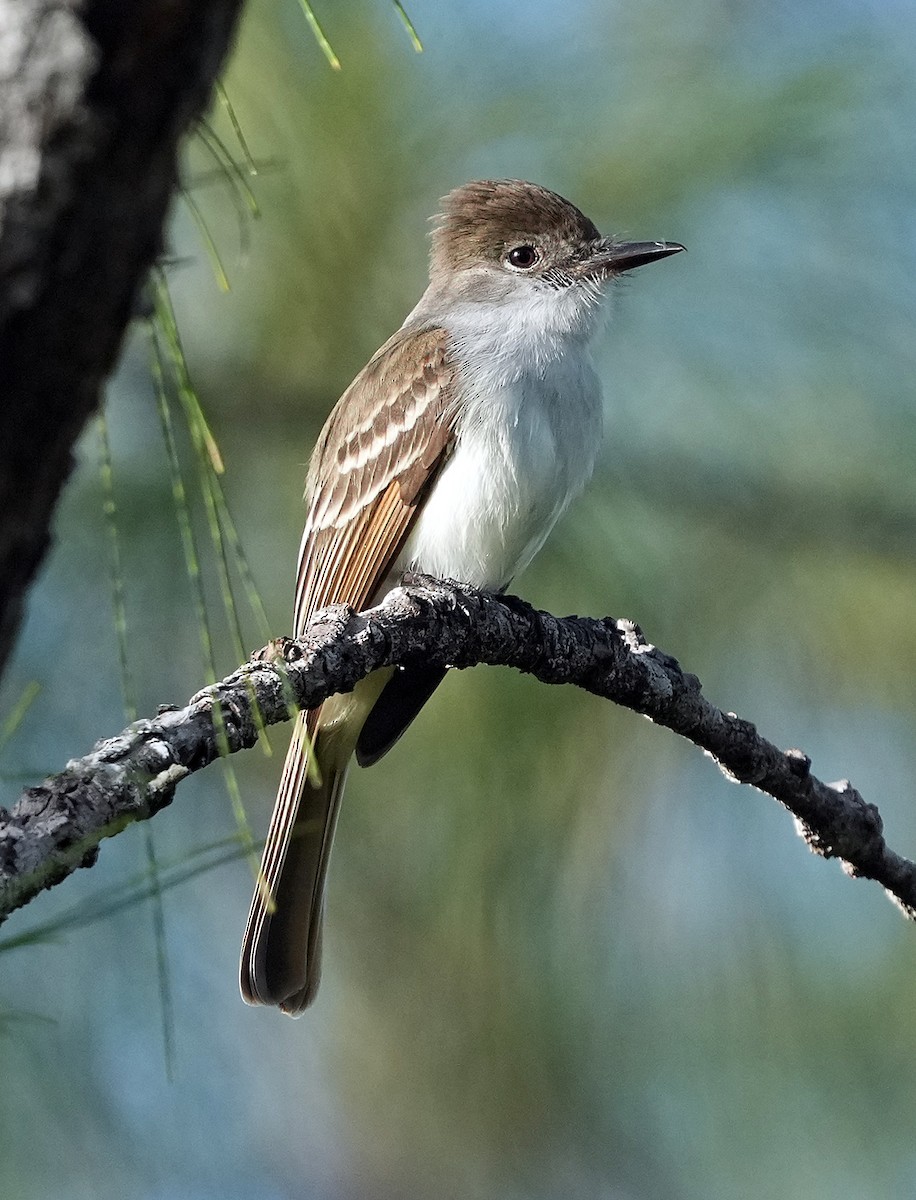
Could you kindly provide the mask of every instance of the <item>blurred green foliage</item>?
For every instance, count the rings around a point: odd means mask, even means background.
[[[218,252],[230,291],[221,292],[190,208],[176,204],[169,283],[192,373],[228,468],[223,482],[275,633],[288,629],[304,470],[314,437],[338,394],[420,295],[425,275],[424,225],[441,193],[475,175],[530,177],[570,196],[608,232],[683,240],[691,252],[620,287],[616,315],[598,354],[607,400],[607,446],[594,484],[517,587],[551,611],[627,614],[702,679],[712,699],[754,720],[778,743],[805,747],[821,777],[847,775],[883,810],[891,843],[904,852],[916,839],[913,805],[916,638],[916,408],[913,391],[916,15],[910,6],[689,0],[681,6],[416,1],[407,7],[426,48],[418,57],[393,7],[364,0],[313,6],[342,67],[332,72],[294,0],[251,2],[225,87],[259,172],[249,180],[257,206],[218,167],[221,141],[246,165],[225,107],[188,151],[188,189]],[[140,829],[104,845],[99,862],[9,922],[10,936],[75,912],[57,941],[2,953],[0,1180],[18,1198],[551,1197],[880,1199],[916,1195],[915,933],[876,890],[811,857],[775,804],[728,784],[697,752],[629,713],[504,672],[480,670],[448,680],[399,748],[370,773],[353,772],[332,868],[325,979],[317,1007],[298,1023],[240,1005],[234,974],[251,873],[228,845],[235,819],[217,770],[189,782],[153,826],[164,881],[189,876],[162,894],[174,1018],[174,1082],[166,1082],[153,918],[144,903],[97,915],[92,906],[146,870]],[[5,796],[123,724],[97,450],[90,432],[0,705],[8,713],[35,680],[42,688],[2,751]],[[207,675],[175,519],[145,341],[136,340],[110,393],[109,414],[131,668],[139,711],[188,697]],[[279,758],[252,752],[235,763],[253,829],[265,830]],[[188,436],[179,448],[200,546],[207,526]],[[231,621],[212,618],[217,671],[235,665]],[[202,549],[202,588],[218,615],[221,583],[216,557]],[[260,645],[257,619],[242,605],[246,647]]]

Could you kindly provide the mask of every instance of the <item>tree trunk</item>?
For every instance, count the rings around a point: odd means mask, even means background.
[[[230,44],[242,0],[0,0],[0,673],[8,657],[22,616],[26,592],[47,550],[55,505],[73,465],[73,445],[100,399],[101,387],[112,369],[145,274],[161,250],[163,221],[177,180],[180,139],[204,109]]]

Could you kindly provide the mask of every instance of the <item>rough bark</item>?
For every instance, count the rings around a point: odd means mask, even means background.
[[[111,371],[143,277],[160,251],[163,221],[177,178],[177,155],[181,136],[202,112],[230,42],[241,0],[0,0],[0,395],[3,409],[0,442],[0,671],[19,625],[25,593],[48,547],[54,506],[73,465],[72,448],[89,415],[98,406],[102,382]]]
[[[569,683],[621,704],[684,736],[711,755],[728,778],[770,794],[795,815],[798,830],[815,853],[840,859],[846,872],[878,881],[909,918],[916,919],[916,865],[887,848],[879,812],[846,782],[826,784],[811,774],[808,758],[799,750],[782,751],[759,735],[751,723],[715,707],[702,694],[698,678],[682,671],[677,661],[647,643],[636,625],[626,620],[552,617],[514,598],[480,593],[455,585],[423,580],[420,585],[397,589],[377,608],[362,614],[337,606],[317,614],[305,639],[275,642],[221,683],[198,693],[185,708],[165,711],[99,743],[90,754],[69,764],[64,772],[25,792],[10,814],[0,810],[0,919],[80,866],[93,863],[99,841],[132,820],[148,817],[171,802],[179,781],[226,752],[254,745],[257,735],[255,702],[265,725],[288,719],[292,700],[303,708],[314,707],[335,692],[350,690],[357,681],[382,665],[419,663],[464,668],[480,663],[513,666],[549,684]]]

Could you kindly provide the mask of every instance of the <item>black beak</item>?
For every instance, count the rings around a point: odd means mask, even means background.
[[[590,273],[608,273],[617,274],[629,271],[685,250],[684,246],[678,243],[661,241],[649,242],[615,242],[611,239],[605,239],[595,245],[594,252],[589,257],[586,263],[586,270]]]

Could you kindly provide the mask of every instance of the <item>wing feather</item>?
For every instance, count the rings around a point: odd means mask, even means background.
[[[452,441],[455,374],[443,330],[437,328],[397,333],[375,356],[342,397],[328,422],[312,463],[307,490],[309,513],[301,546],[293,627],[298,636],[316,610],[331,603],[346,603],[358,608],[366,606],[392,569],[417,513],[422,495],[443,462]]]
[[[427,490],[446,459],[454,439],[455,366],[449,356],[444,329],[401,330],[381,348],[341,398],[324,427],[312,458],[306,489],[308,513],[300,549],[294,610],[294,632],[299,637],[316,610],[337,602],[364,609],[391,574]],[[243,991],[251,998],[270,999],[258,993],[259,968],[254,960],[266,952],[265,928],[273,907],[306,781],[308,749],[320,725],[320,709],[298,716],[270,825],[243,950]]]

